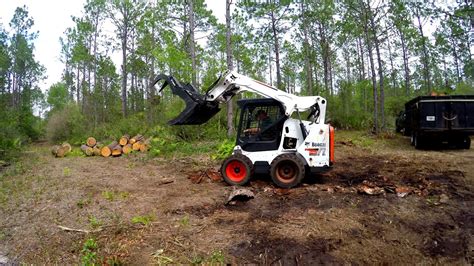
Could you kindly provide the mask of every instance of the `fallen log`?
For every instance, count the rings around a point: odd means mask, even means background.
[[[132,145],[130,144],[128,144],[124,146],[123,145],[122,150],[123,154],[128,154],[132,152],[133,150]]]
[[[132,148],[134,151],[139,151],[142,144],[140,141],[138,142],[133,143]]]
[[[119,144],[122,146],[124,146],[128,144],[130,139],[130,135],[126,134],[122,136],[119,140]]]
[[[93,137],[89,137],[86,142],[87,146],[92,147],[94,147],[95,146],[97,142],[95,138]]]
[[[118,143],[116,146],[112,148],[112,156],[116,157],[121,155],[122,153],[122,145],[121,147]]]
[[[67,152],[68,148],[66,147],[56,145],[54,146],[53,146],[51,150],[52,154],[56,156],[56,157],[60,157],[61,158],[65,156]]]
[[[151,138],[149,138],[144,141],[140,143],[140,145],[139,149],[141,152],[145,152],[149,150],[150,145],[151,141]]]
[[[108,145],[101,148],[101,155],[104,157],[109,157],[112,153],[112,149],[118,144],[117,141],[113,141],[112,143]]]
[[[88,146],[89,145],[82,145],[81,148],[82,152],[87,156],[92,156],[94,153],[93,148]]]
[[[129,140],[129,143],[133,145],[135,143],[140,141],[144,139],[144,137],[140,134],[139,134],[135,136]]]
[[[66,153],[67,153],[71,152],[72,148],[70,144],[66,142],[64,142],[61,146],[66,149]]]
[[[93,155],[96,156],[100,156],[101,154],[101,150],[97,145],[93,147]]]

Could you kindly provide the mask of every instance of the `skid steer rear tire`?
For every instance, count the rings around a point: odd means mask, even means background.
[[[302,159],[295,154],[281,154],[274,159],[271,164],[270,171],[271,177],[274,183],[278,186],[284,188],[290,188],[296,186],[301,182],[305,175],[305,165]]]
[[[231,185],[243,186],[248,183],[253,173],[253,164],[249,158],[244,155],[240,154],[234,154],[227,158],[223,163],[221,167],[221,173],[225,182]]]

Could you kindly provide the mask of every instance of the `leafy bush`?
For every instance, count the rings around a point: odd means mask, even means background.
[[[77,105],[72,104],[67,106],[62,110],[52,113],[48,120],[46,128],[46,133],[48,140],[54,142],[65,141],[69,141],[73,143],[81,143],[86,135],[88,126],[85,118]]]
[[[214,159],[224,159],[231,155],[235,146],[235,140],[232,140],[226,139],[218,146],[217,151],[217,152],[211,155],[211,158]]]

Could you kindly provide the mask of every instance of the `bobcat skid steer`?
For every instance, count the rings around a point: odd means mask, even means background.
[[[225,181],[232,185],[246,185],[254,173],[269,173],[274,183],[278,186],[284,188],[290,188],[299,184],[307,173],[319,172],[330,168],[334,160],[334,128],[325,123],[326,100],[319,96],[298,96],[284,92],[264,83],[232,71],[225,71],[211,86],[203,96],[192,85],[188,84],[183,85],[171,76],[161,74],[157,76],[151,86],[162,81],[160,92],[169,85],[173,93],[185,100],[186,107],[176,118],[168,122],[172,125],[196,125],[205,123],[220,110],[219,105],[228,101],[239,92],[248,91],[263,96],[263,98],[251,99],[242,99],[237,102],[241,110],[237,131],[236,142],[232,155],[225,160],[221,167],[221,172]],[[300,119],[300,112],[309,111],[308,121]]]

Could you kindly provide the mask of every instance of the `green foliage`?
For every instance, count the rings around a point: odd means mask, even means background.
[[[51,86],[48,92],[47,100],[48,104],[52,107],[53,110],[62,110],[69,100],[68,90],[65,84],[63,83],[56,83]]]
[[[131,195],[127,192],[121,191],[114,191],[106,190],[102,192],[102,197],[107,200],[112,201],[122,199],[126,199]]]
[[[53,112],[49,118],[47,124],[46,129],[46,133],[47,137],[51,142],[55,142],[68,141],[73,144],[79,144],[83,142],[87,135],[87,125],[86,120],[80,110],[78,106],[74,104],[66,105],[63,110],[59,112]]]
[[[82,256],[81,261],[81,265],[88,266],[99,265],[99,259],[97,255],[98,245],[94,238],[89,238],[84,242],[83,247],[81,252]]]
[[[101,221],[97,218],[96,217],[91,215],[90,217],[89,215],[89,224],[92,229],[100,228],[99,227],[103,225],[102,221]]]
[[[211,156],[212,159],[217,160],[215,159],[221,160],[219,159],[224,159],[231,155],[235,146],[235,140],[232,140],[226,139],[222,142],[221,142],[217,149],[217,151],[213,154]]]
[[[150,224],[151,222],[155,220],[155,216],[152,214],[147,214],[149,215],[140,216],[136,216],[132,217],[131,222],[134,224],[141,224],[146,226]]]
[[[216,250],[218,251],[213,251],[210,256],[209,261],[212,265],[212,263],[217,263],[221,264],[225,263],[225,257],[222,251],[220,250]]]

